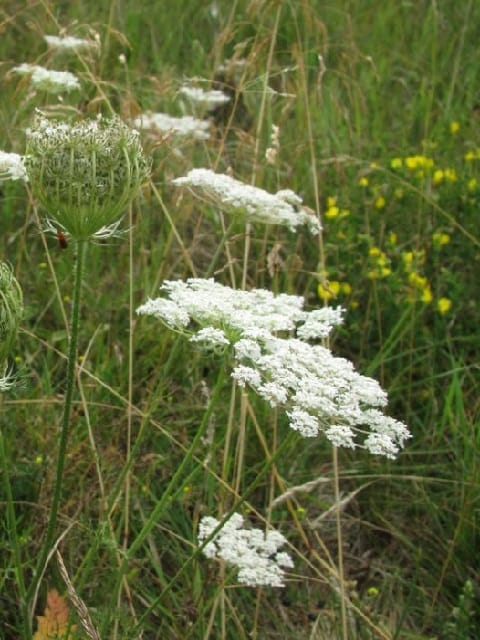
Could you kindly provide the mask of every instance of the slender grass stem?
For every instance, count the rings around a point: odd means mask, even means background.
[[[39,585],[45,571],[55,534],[62,495],[63,480],[70,426],[72,405],[75,382],[75,371],[78,343],[81,290],[87,242],[81,241],[76,244],[76,260],[74,272],[74,280],[73,299],[71,311],[69,344],[67,365],[66,384],[66,389],[64,402],[57,461],[56,477],[53,498],[50,511],[46,534],[39,557],[34,575],[27,592],[27,602],[29,606],[29,625],[31,625]]]

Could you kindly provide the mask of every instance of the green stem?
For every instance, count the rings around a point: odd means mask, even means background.
[[[48,562],[57,524],[58,514],[62,493],[63,477],[66,457],[75,379],[75,371],[78,345],[79,319],[82,280],[86,249],[86,241],[78,241],[75,270],[75,276],[70,324],[69,346],[66,379],[66,390],[63,408],[63,414],[57,461],[56,479],[46,534],[35,572],[27,593],[27,600],[30,604],[29,624],[31,624],[38,586],[42,578]]]

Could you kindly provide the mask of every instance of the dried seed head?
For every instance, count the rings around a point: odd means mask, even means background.
[[[150,166],[142,150],[138,132],[131,129],[117,118],[98,120],[82,121],[73,125],[66,123],[39,118],[32,129],[27,130],[27,146],[25,164],[34,194],[56,222],[75,240],[86,240],[103,228],[116,222],[148,177]]]
[[[23,313],[23,298],[20,286],[8,264],[0,261],[0,365],[2,371],[14,343]]]

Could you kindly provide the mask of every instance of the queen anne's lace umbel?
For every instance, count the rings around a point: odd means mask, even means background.
[[[278,551],[287,541],[283,535],[275,530],[263,531],[257,528],[243,528],[244,521],[241,515],[234,513],[221,529],[203,548],[203,553],[209,558],[219,558],[238,568],[238,583],[253,587],[263,586],[284,587],[285,569],[293,567],[293,562],[288,553]],[[207,539],[218,526],[220,521],[212,517],[206,516],[200,520],[198,538],[200,543]]]
[[[18,154],[14,153],[8,153],[0,150],[0,181],[9,179],[12,180],[21,180],[27,182],[28,178],[24,164],[24,158]]]
[[[318,217],[303,206],[301,197],[290,190],[282,190],[273,194],[252,185],[248,185],[225,174],[218,174],[209,169],[198,168],[190,171],[186,176],[174,179],[173,184],[190,188],[193,193],[208,201],[228,213],[242,215],[251,221],[266,224],[275,224],[287,226],[291,231],[296,231],[297,227],[306,224],[312,234],[317,235],[321,228]]]
[[[12,71],[22,75],[26,75],[30,74],[30,80],[32,85],[39,90],[54,94],[62,93],[80,89],[81,87],[79,80],[73,73],[66,71],[59,71],[47,69],[41,66],[24,63],[13,68]]]
[[[146,112],[134,119],[133,124],[136,128],[144,130],[156,131],[162,133],[167,133],[179,138],[189,138],[199,140],[206,140],[210,138],[210,131],[211,125],[209,121],[188,115],[177,117],[162,113],[158,113]]]
[[[233,359],[232,376],[240,386],[250,387],[273,407],[285,408],[291,427],[306,438],[323,434],[335,447],[364,448],[372,453],[394,458],[410,435],[406,425],[382,413],[387,404],[387,394],[376,381],[357,372],[350,361],[333,355],[330,350],[320,344],[311,344],[306,341],[326,338],[334,326],[342,323],[342,310],[326,308],[308,312],[303,309],[303,297],[282,294],[275,296],[268,290],[237,291],[210,280],[192,278],[187,281],[166,281],[161,288],[165,296],[150,300],[137,309],[137,313],[156,316],[172,329],[184,332],[192,341],[213,349],[230,352]]]

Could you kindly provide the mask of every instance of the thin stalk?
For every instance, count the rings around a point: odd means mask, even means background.
[[[86,241],[79,241],[76,246],[77,253],[74,274],[74,282],[73,299],[71,311],[69,344],[66,380],[66,390],[63,408],[63,413],[58,452],[55,486],[46,535],[42,547],[36,569],[27,593],[27,600],[30,604],[29,619],[29,625],[31,626],[38,588],[46,567],[52,545],[54,539],[62,493],[63,477],[66,457],[75,380],[75,372],[78,344],[81,290],[86,249]]]
[[[341,516],[340,489],[339,484],[339,472],[338,451],[336,447],[332,447],[333,451],[334,493],[336,508],[336,530],[338,550],[337,557],[340,601],[341,607],[342,639],[348,640],[347,613],[346,605],[347,597],[345,590],[343,550],[343,542]]]

